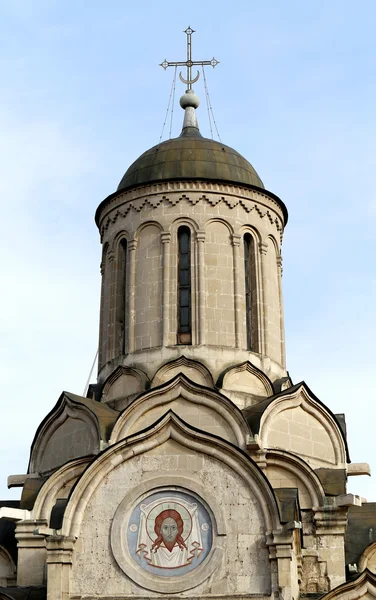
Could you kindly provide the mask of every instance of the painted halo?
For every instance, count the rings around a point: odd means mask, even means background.
[[[212,546],[213,536],[211,518],[205,506],[198,499],[185,492],[165,490],[151,494],[138,503],[131,512],[127,526],[126,539],[130,555],[139,566],[146,571],[162,577],[174,577],[183,575],[195,569],[207,556]]]

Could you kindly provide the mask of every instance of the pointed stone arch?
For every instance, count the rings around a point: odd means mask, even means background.
[[[15,577],[16,571],[16,566],[14,562],[12,557],[8,551],[4,546],[0,545],[0,586],[5,587],[8,585],[9,580]]]
[[[67,392],[63,392],[56,405],[39,426],[32,444],[28,473],[48,474],[68,461],[82,456],[95,455],[100,451],[101,441],[107,441],[113,426],[118,416],[118,412],[113,410],[107,406],[90,399],[81,397]]]
[[[52,474],[44,483],[39,492],[34,505],[32,513],[32,518],[39,520],[44,520],[49,521],[52,509],[57,499],[66,498],[68,497],[73,486],[84,470],[92,460],[92,457],[84,457],[68,462]]]
[[[141,370],[129,367],[119,366],[115,370],[105,381],[102,392],[102,402],[108,402],[116,398],[132,396],[143,392],[149,386],[149,380],[146,374]]]
[[[376,576],[366,568],[356,579],[342,584],[332,590],[321,598],[321,600],[360,600],[364,598],[368,600],[371,598],[376,598]]]
[[[273,488],[278,487],[288,488],[289,487],[297,487],[299,495],[299,504],[302,509],[306,509],[323,505],[325,498],[325,492],[319,478],[312,468],[302,459],[286,451],[274,449],[275,450],[267,450],[265,458],[267,466],[266,469],[267,476]]]
[[[186,357],[183,355],[176,359],[171,361],[163,365],[155,374],[152,380],[151,385],[152,388],[159,386],[174,378],[177,374],[182,374],[194,382],[202,386],[214,388],[214,384],[212,376],[208,368],[200,362]]]
[[[279,448],[287,450],[301,457],[315,468],[322,466],[345,468],[348,461],[347,446],[343,434],[335,417],[324,404],[319,401],[304,382],[302,382],[264,402],[248,409],[248,421],[253,429],[253,433],[259,433],[260,442],[264,448]]]
[[[361,572],[367,569],[376,575],[376,542],[372,542],[374,543],[368,545],[363,552],[360,558],[359,565],[359,569]]]
[[[226,370],[221,374],[217,382],[217,386],[227,395],[235,401],[239,400],[239,394],[241,394],[242,408],[261,400],[272,396],[274,392],[271,380],[258,368],[249,361],[245,361]]]
[[[170,410],[157,423],[141,432],[124,439],[117,443],[110,446],[96,458],[82,474],[72,491],[65,513],[62,529],[62,535],[78,537],[84,512],[91,497],[96,489],[112,470],[122,463],[160,446],[169,440],[208,456],[214,457],[225,464],[245,481],[251,489],[263,515],[266,531],[280,530],[280,522],[278,509],[272,488],[262,472],[251,458],[226,441],[191,427]]]
[[[250,432],[247,423],[240,410],[226,397],[214,390],[200,386],[180,374],[166,384],[157,388],[152,389],[134,400],[128,408],[122,413],[117,422],[112,433],[110,444],[117,443],[122,439],[134,434],[143,429],[154,424],[167,410],[172,410],[181,418],[192,426],[223,438],[241,448],[245,450],[247,438]]]

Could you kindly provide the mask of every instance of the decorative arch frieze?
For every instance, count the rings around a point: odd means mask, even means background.
[[[157,370],[152,379],[151,386],[153,388],[166,383],[177,375],[181,373],[191,380],[206,387],[214,388],[214,384],[212,376],[207,367],[200,362],[186,357],[183,355],[178,358],[167,363]]]
[[[114,444],[154,423],[168,410],[172,410],[192,426],[220,437],[227,440],[241,448],[245,449],[248,436],[250,432],[247,424],[240,410],[226,397],[214,390],[200,386],[188,379],[183,375],[178,375],[167,383],[157,388],[152,389],[134,400],[131,404],[120,416],[114,428],[111,439],[109,444]]]
[[[129,367],[119,366],[115,370],[105,381],[102,392],[102,401],[107,402],[115,398],[137,394],[144,392],[150,384],[149,379],[145,373],[139,369]]]
[[[234,230],[232,226],[226,219],[221,218],[217,217],[219,218],[212,218],[207,220],[205,224],[205,232],[209,226],[213,224],[218,223],[224,225],[227,229],[231,237],[234,233]]]
[[[140,234],[144,229],[148,227],[153,226],[157,227],[162,233],[163,230],[163,226],[156,220],[154,220],[150,219],[140,224],[134,236],[137,241],[140,235]]]
[[[191,217],[185,216],[180,216],[174,220],[173,221],[170,226],[170,231],[172,232],[176,232],[179,228],[180,227],[185,225],[189,227],[192,231],[196,232],[199,230],[199,226],[197,222],[193,219]]]
[[[231,184],[219,184],[212,182],[170,182],[168,183],[142,187],[120,193],[104,201],[97,211],[97,223],[100,217],[100,231],[102,237],[110,225],[116,223],[119,217],[125,218],[130,211],[140,212],[145,208],[154,209],[165,205],[175,206],[184,200],[193,206],[200,203],[216,206],[221,203],[232,209],[238,206],[242,207],[246,213],[255,212],[262,218],[267,218],[271,225],[274,225],[281,236],[283,229],[283,219],[281,207],[272,197],[262,192]],[[118,206],[117,210],[111,216],[109,212]],[[196,192],[203,192],[199,196]],[[190,190],[195,193],[191,195]],[[269,206],[273,206],[273,211]]]
[[[217,383],[217,387],[227,390],[231,390],[255,395],[261,398],[267,398],[273,395],[274,392],[271,380],[258,368],[249,361],[244,362],[231,367],[224,371],[219,377]]]

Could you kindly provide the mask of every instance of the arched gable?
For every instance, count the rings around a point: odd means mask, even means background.
[[[242,406],[244,408],[261,400],[272,396],[274,392],[272,383],[266,375],[249,361],[247,361],[229,368],[220,375],[217,384],[220,389],[234,401],[238,404],[241,396]]]
[[[355,579],[351,581],[343,583],[322,597],[321,600],[356,600],[376,598],[376,576],[370,571],[367,569]]]
[[[146,374],[141,370],[129,367],[119,366],[107,379],[104,384],[102,392],[102,402],[109,402],[114,399],[122,397],[134,396],[136,394],[143,392],[149,384],[149,380]]]
[[[328,467],[345,468],[347,461],[347,449],[344,437],[335,416],[317,399],[303,382],[247,410],[248,421],[254,433],[258,433],[258,440],[263,448],[278,448],[286,450],[301,457],[313,467]]]
[[[38,429],[32,444],[28,473],[47,474],[70,460],[83,456],[98,454],[102,440],[107,441],[113,426],[118,416],[118,412],[113,410],[107,406],[92,400],[71,394],[67,392],[63,392],[59,400],[53,409],[42,422]]]
[[[16,567],[12,558],[10,554],[7,549],[0,545],[0,586],[6,587],[8,584],[8,580],[14,577],[16,572]]]
[[[200,385],[207,387],[214,387],[214,384],[212,376],[210,372],[201,362],[187,358],[183,355],[178,358],[167,363],[157,370],[152,380],[151,385],[152,388],[159,386],[169,381],[179,374],[182,374],[192,381]]]
[[[160,592],[179,592],[199,586],[204,580],[209,594],[211,588],[229,593],[232,585],[239,587],[252,568],[252,590],[255,594],[267,595],[271,585],[271,573],[268,544],[282,529],[274,493],[263,473],[247,455],[224,440],[193,429],[170,410],[154,425],[109,447],[94,460],[81,475],[72,492],[65,510],[61,534],[71,540],[77,538],[77,551],[72,560],[72,595],[85,596],[94,588],[97,594],[115,595],[131,593],[133,581],[144,588]],[[129,539],[137,539],[142,528],[135,511],[139,506],[150,506],[150,498],[159,494],[165,503],[167,494],[179,494],[191,497],[195,506],[205,506],[207,515],[202,532],[209,526],[212,536],[206,559],[192,573],[164,578],[155,574],[151,576],[141,568],[139,558],[131,548]],[[90,543],[90,552],[83,552],[79,549],[86,543]],[[125,572],[128,578],[119,578],[119,568]],[[106,571],[106,578],[97,575]],[[210,577],[215,570],[215,581]],[[109,538],[112,552],[108,551]]]
[[[55,504],[57,499],[68,498],[72,488],[84,470],[91,461],[93,457],[87,457],[74,460],[67,463],[54,472],[44,483],[39,492],[32,511],[32,518],[36,520],[44,520],[49,521],[52,509]]]
[[[273,488],[297,488],[299,496],[299,504],[302,509],[307,509],[316,506],[324,505],[325,493],[321,483],[318,477],[311,467],[302,459],[288,452],[280,450],[268,450],[266,453],[266,474]]]
[[[192,426],[227,440],[245,450],[249,428],[240,410],[228,399],[214,390],[200,386],[188,379],[183,375],[178,375],[166,384],[158,388],[153,389],[134,400],[131,404],[120,416],[114,428],[110,442],[112,444],[122,439],[138,432],[153,424],[164,414],[171,409],[181,418]]]
[[[242,477],[250,486],[261,506],[266,526],[269,530],[279,529],[279,519],[278,510],[272,489],[266,478],[251,458],[224,440],[219,439],[215,436],[209,435],[192,428],[170,410],[154,426],[110,446],[96,458],[90,466],[84,471],[72,492],[66,511],[62,530],[62,534],[68,536],[78,536],[83,510],[95,488],[104,480],[109,472],[122,462],[159,446],[171,439],[185,447],[193,449],[209,456],[216,456]]]
[[[359,569],[361,572],[367,569],[376,575],[376,542],[372,542],[374,543],[368,545],[365,549],[361,556],[359,563]]]

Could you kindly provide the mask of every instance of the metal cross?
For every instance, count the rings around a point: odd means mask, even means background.
[[[166,70],[170,66],[186,66],[187,70],[187,76],[185,80],[180,71],[179,76],[180,80],[188,86],[188,90],[192,90],[192,84],[198,80],[200,75],[198,70],[196,77],[192,79],[192,66],[199,65],[203,66],[208,64],[214,68],[219,62],[214,57],[209,61],[192,61],[192,35],[195,31],[189,26],[185,31],[187,38],[187,60],[185,61],[170,62],[165,59],[160,65]]]

